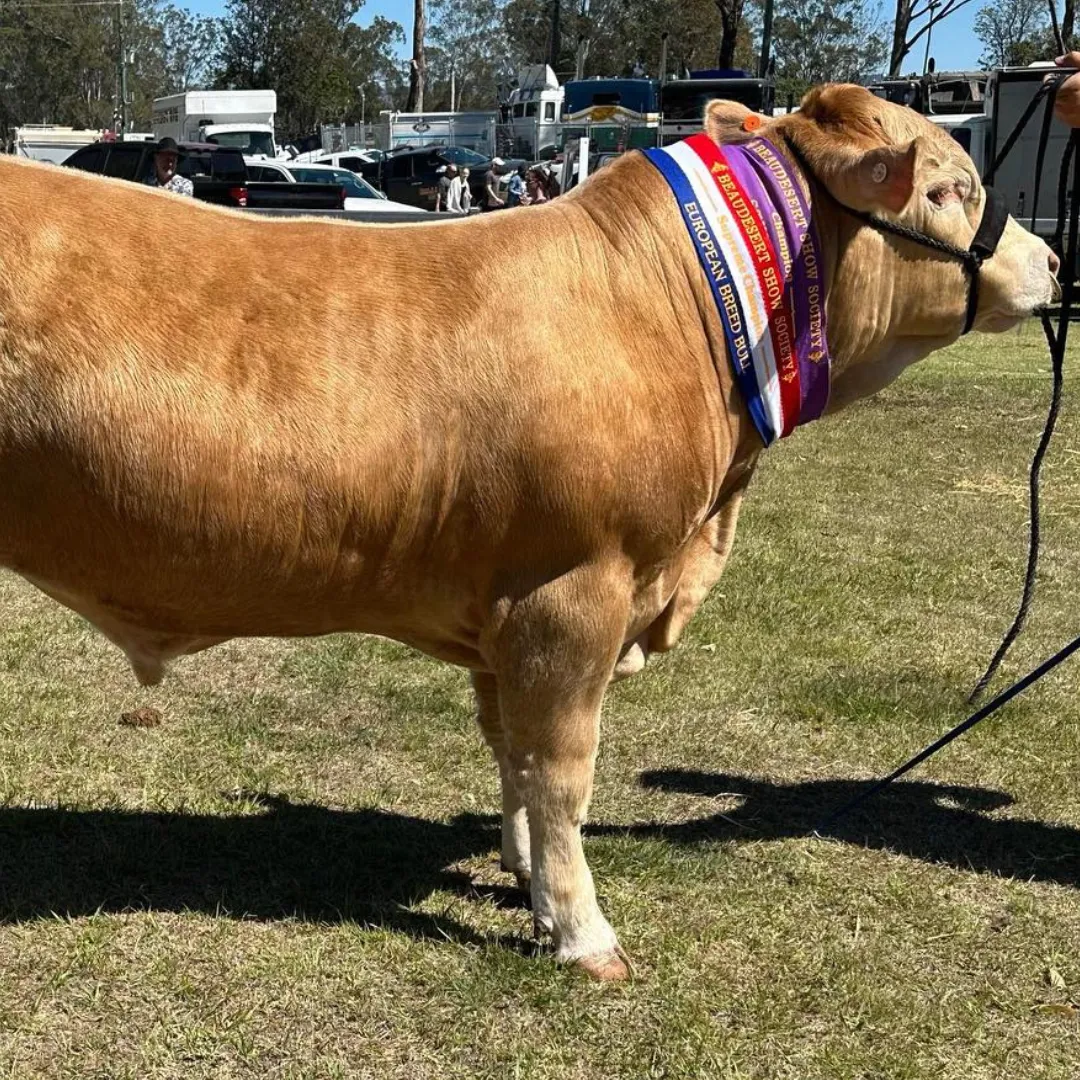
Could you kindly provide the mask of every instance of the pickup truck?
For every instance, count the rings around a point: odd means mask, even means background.
[[[214,144],[181,143],[177,172],[192,181],[195,199],[221,205],[254,209],[278,209],[305,212],[309,211],[342,210],[345,204],[345,189],[325,184],[313,183],[288,185],[254,181],[250,179],[241,150]],[[110,142],[102,141],[80,148],[63,162],[64,166],[145,184],[152,177],[155,142],[128,140]]]

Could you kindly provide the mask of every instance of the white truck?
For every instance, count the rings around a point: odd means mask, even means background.
[[[62,163],[76,150],[103,137],[101,129],[74,129],[70,127],[43,124],[18,127],[11,131],[11,152],[17,156],[39,161],[57,164]]]
[[[380,120],[374,127],[376,144],[385,152],[397,148],[431,146],[457,146],[474,150],[490,158],[495,155],[496,129],[499,115],[497,111],[472,111],[409,113],[383,110],[380,114]]]
[[[563,108],[564,92],[554,71],[546,64],[526,66],[518,75],[517,84],[510,92],[505,104],[501,108],[504,127],[509,136],[507,143],[498,147],[505,157],[523,157],[532,161],[542,156],[542,152],[559,146],[558,129]]]
[[[272,90],[205,90],[185,92],[155,99],[153,103],[152,126],[155,138],[171,137],[178,142],[203,142],[238,148],[244,155],[271,158],[277,157],[279,152],[275,139],[276,92]]]
[[[1026,228],[1031,228],[1033,214],[1035,218],[1034,232],[1045,237],[1053,235],[1057,223],[1058,185],[1062,159],[1071,131],[1056,118],[1051,121],[1038,192],[1034,188],[1036,160],[1046,105],[1041,103],[993,178],[993,186],[1007,197],[1009,212]],[[972,131],[972,156],[983,173],[991,165],[1011,134],[1048,73],[1058,69],[1051,63],[1022,68],[1008,68],[992,72],[988,87],[986,116]]]

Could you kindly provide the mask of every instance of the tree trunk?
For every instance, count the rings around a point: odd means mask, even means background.
[[[422,112],[424,108],[425,68],[425,59],[424,42],[426,31],[425,8],[425,0],[415,0],[413,38],[413,54],[410,66],[410,80],[408,96],[405,112]]]
[[[896,0],[896,12],[894,22],[892,47],[890,57],[889,75],[895,77],[901,75],[901,66],[906,55],[906,44],[912,6],[912,0]]]
[[[1067,50],[1073,48],[1073,38],[1075,22],[1075,0],[1065,0],[1063,13],[1061,23],[1061,31],[1064,44]]]
[[[549,29],[547,62],[553,71],[558,71],[561,48],[561,0],[552,0],[550,25]]]
[[[721,19],[722,34],[718,58],[718,67],[722,69],[730,69],[734,67],[734,63],[739,25],[742,13],[743,0],[715,0]]]

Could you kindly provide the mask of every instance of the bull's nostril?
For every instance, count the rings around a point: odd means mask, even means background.
[[[1060,268],[1060,260],[1053,251],[1048,252],[1048,262],[1050,273],[1056,277]]]

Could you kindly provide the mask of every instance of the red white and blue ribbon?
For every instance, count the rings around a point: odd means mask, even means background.
[[[716,304],[734,374],[754,424],[765,445],[822,414],[828,398],[829,363],[819,249],[807,198],[782,157],[766,139],[756,138],[747,143],[719,147],[704,133],[667,147],[644,151],[673,191]]]

